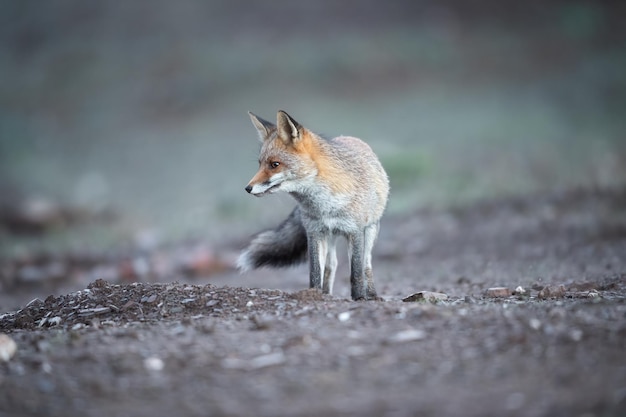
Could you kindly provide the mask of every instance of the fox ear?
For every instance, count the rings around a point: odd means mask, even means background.
[[[277,116],[277,123],[278,135],[285,144],[296,144],[300,139],[300,131],[302,127],[299,123],[289,116],[285,111],[279,110]]]
[[[276,126],[270,122],[263,119],[257,116],[251,112],[248,112],[252,122],[258,133],[261,142],[265,141],[270,135],[270,131],[275,130]]]

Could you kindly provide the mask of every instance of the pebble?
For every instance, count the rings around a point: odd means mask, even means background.
[[[421,291],[410,295],[406,297],[401,301],[406,302],[416,302],[425,301],[433,303],[440,301],[444,301],[448,299],[448,295],[444,293],[433,292],[429,291]]]
[[[55,326],[59,325],[61,321],[61,317],[57,316],[53,317],[48,319],[48,325],[51,326]]]
[[[87,317],[96,315],[109,313],[112,309],[109,307],[96,307],[94,308],[82,309],[78,311],[78,315],[81,316],[87,316]]]
[[[540,299],[557,298],[561,298],[565,296],[566,290],[564,285],[556,285],[554,286],[547,286],[542,289],[538,294],[538,298]]]
[[[43,317],[39,322],[38,327],[43,327],[45,324],[49,327],[56,326],[60,324],[62,319],[58,316],[54,316],[56,317]]]
[[[513,292],[513,294],[518,295],[525,295],[527,291],[521,286],[517,286]]]
[[[13,339],[6,334],[0,333],[0,361],[5,362],[9,361],[15,354],[17,350],[17,345]]]
[[[339,321],[344,322],[350,319],[351,315],[352,314],[348,311],[339,313],[337,317]]]
[[[154,357],[149,357],[144,360],[144,366],[147,370],[152,371],[160,371],[164,369],[164,363],[162,359],[152,356]]]
[[[249,367],[253,369],[257,369],[283,364],[286,360],[285,355],[281,352],[276,352],[268,354],[259,356],[253,359],[249,363]]]
[[[569,336],[572,341],[577,342],[581,341],[583,336],[583,331],[579,329],[573,329],[569,331]]]
[[[387,339],[387,343],[401,343],[421,340],[425,339],[427,333],[422,330],[416,329],[411,329],[398,332]]]
[[[150,304],[155,302],[157,298],[157,294],[153,294],[147,297],[143,297],[141,300],[142,303]]]
[[[533,318],[529,320],[529,325],[532,329],[537,330],[541,327],[541,321],[535,318]]]
[[[485,294],[487,297],[498,298],[508,297],[512,295],[512,293],[510,289],[506,287],[493,287],[486,290]]]

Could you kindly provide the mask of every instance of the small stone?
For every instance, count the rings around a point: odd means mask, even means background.
[[[401,331],[393,335],[387,339],[387,343],[402,343],[414,341],[422,340],[426,337],[426,333],[422,330],[416,329],[411,329],[407,330]]]
[[[498,298],[502,298],[511,296],[512,294],[510,289],[505,287],[493,287],[486,290],[485,294],[487,297]]]
[[[150,304],[155,302],[157,298],[157,296],[156,294],[152,294],[152,295],[145,297],[144,296],[141,300],[141,304],[142,303]]]
[[[337,317],[339,321],[344,322],[350,319],[351,315],[349,311],[339,313]]]
[[[435,303],[439,301],[444,301],[448,299],[448,295],[444,293],[433,292],[429,291],[421,291],[410,295],[406,297],[401,301],[406,302],[419,302],[424,301],[428,302]]]
[[[541,326],[541,321],[535,318],[533,318],[529,320],[529,326],[534,330],[538,330]]]
[[[249,364],[250,368],[255,369],[265,368],[266,367],[279,365],[285,363],[286,359],[285,355],[281,352],[276,352],[268,354],[259,356],[251,360]]]
[[[590,290],[587,295],[588,298],[596,298],[600,297],[600,294],[595,290]]]
[[[513,292],[514,295],[524,295],[528,292],[521,286],[517,286]]]
[[[17,345],[14,340],[7,335],[0,332],[0,361],[5,362],[9,361],[15,354],[17,350]]]
[[[88,316],[86,317],[97,315],[109,313],[112,309],[109,307],[98,307],[94,308],[82,309],[78,311],[78,315],[81,316]]]
[[[246,304],[246,307],[249,308],[253,306],[253,302],[252,301],[248,301]]]
[[[569,332],[569,336],[572,341],[577,342],[581,341],[583,336],[583,331],[579,329],[573,329]]]
[[[144,360],[144,366],[147,370],[152,371],[160,371],[164,369],[164,364],[163,360],[157,357],[149,357]]]
[[[212,300],[207,301],[206,306],[208,307],[212,307],[220,303],[220,301],[216,299],[212,299]]]
[[[542,289],[538,294],[538,298],[540,299],[557,298],[561,298],[565,296],[566,290],[564,285],[557,285],[555,286],[547,286]]]
[[[61,321],[61,317],[57,316],[53,317],[48,319],[48,324],[50,327],[59,325]]]

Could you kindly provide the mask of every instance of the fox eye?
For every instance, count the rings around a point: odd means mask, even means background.
[[[277,168],[280,164],[280,162],[276,161],[271,161],[273,162],[269,162],[271,163],[269,164],[272,169],[273,169]]]

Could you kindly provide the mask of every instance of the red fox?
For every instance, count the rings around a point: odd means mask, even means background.
[[[237,265],[242,272],[264,266],[288,266],[305,261],[308,255],[310,267],[310,287],[319,289],[331,295],[337,266],[336,243],[338,235],[347,238],[351,271],[350,276],[352,300],[367,300],[378,299],[374,284],[372,270],[372,249],[379,230],[379,222],[387,202],[389,190],[388,177],[377,157],[368,145],[359,139],[347,136],[341,136],[326,140],[301,125],[283,111],[278,111],[276,125],[249,112],[250,117],[262,143],[259,160],[260,169],[245,188],[249,194],[260,196],[281,191],[291,194],[297,202],[297,206],[285,221],[276,228],[258,234],[240,256]]]

